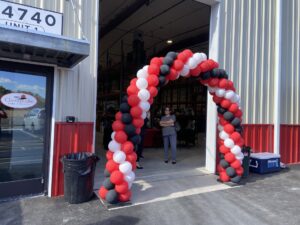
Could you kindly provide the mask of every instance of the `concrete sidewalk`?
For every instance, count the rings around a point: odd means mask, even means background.
[[[188,196],[127,207],[109,211],[105,209],[97,199],[78,205],[70,205],[61,198],[51,199],[44,197],[29,198],[0,204],[0,225],[13,224],[28,224],[32,225],[39,224],[47,225],[62,224],[80,224],[127,225],[143,224],[147,225],[172,224],[189,224],[187,225],[212,224],[220,225],[227,224],[260,224],[258,225],[270,224],[274,225],[281,224],[300,224],[300,216],[299,212],[300,202],[300,165],[297,165],[278,173],[266,175],[261,175],[251,174],[246,184],[238,187],[216,191],[199,193]]]

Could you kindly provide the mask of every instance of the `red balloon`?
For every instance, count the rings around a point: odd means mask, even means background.
[[[141,128],[137,128],[136,130],[136,134],[140,134],[141,130]]]
[[[237,143],[236,141],[236,145],[240,146],[241,147],[245,146],[244,145],[244,139],[242,138],[241,137]]]
[[[99,189],[98,193],[101,198],[105,200],[107,192],[108,192],[107,188],[106,190],[104,186],[103,186]]]
[[[189,49],[185,49],[183,52],[186,56],[191,57],[193,56],[193,52]]]
[[[127,89],[127,94],[129,95],[133,95],[138,93],[139,91],[139,89],[135,86],[137,85],[130,85]]]
[[[184,63],[180,60],[176,59],[173,63],[173,66],[172,67],[179,72],[180,71],[183,69],[184,65]]]
[[[199,64],[198,66],[190,71],[190,74],[195,77],[199,76],[201,72],[201,68]]]
[[[140,100],[138,96],[134,94],[135,95],[130,95],[128,96],[128,100],[127,100],[129,105],[132,107],[133,107],[139,104]]]
[[[241,164],[239,160],[236,160],[234,161],[230,164],[232,168],[237,169],[237,168],[241,167]]]
[[[107,161],[106,165],[106,169],[111,173],[116,170],[118,169],[119,165],[111,159],[112,160]]]
[[[121,194],[126,194],[124,193],[128,192],[128,183],[127,182],[123,182],[123,183],[116,185],[115,186],[116,193],[117,192]]]
[[[222,117],[220,117],[219,122],[220,125],[224,126],[228,124],[228,121],[226,120]]]
[[[130,85],[136,85],[137,78],[133,78],[130,82]]]
[[[112,127],[113,130],[116,131],[124,130],[125,125],[121,122],[121,121],[117,120],[113,122]]]
[[[177,79],[178,74],[176,70],[172,68],[171,67],[170,72],[166,77],[166,79],[171,80],[173,81]]]
[[[182,52],[177,55],[177,59],[180,60],[183,64],[186,63],[189,57],[190,56],[188,56]]]
[[[217,171],[220,172],[218,173],[225,172],[225,170],[219,163],[217,166]]]
[[[210,67],[210,65],[206,62],[208,61],[204,61],[200,63],[200,67],[202,72],[204,73],[211,70]]]
[[[243,114],[243,113],[239,108],[236,113],[233,115],[236,117],[241,118]]]
[[[150,105],[153,104],[153,100],[154,101],[153,97],[150,97],[150,99],[148,101]]]
[[[120,111],[115,114],[115,119],[120,121],[122,118],[122,113]]]
[[[135,171],[136,169],[136,161],[132,161],[134,162],[131,162],[132,166],[132,170]]]
[[[150,64],[150,65],[154,64],[160,66],[162,64],[162,60],[158,57],[155,57],[151,59]]]
[[[151,86],[158,86],[159,82],[159,80],[157,76],[155,75],[151,75],[151,74],[147,77],[148,85]]]
[[[220,180],[223,182],[227,182],[231,179],[230,178],[226,173],[227,172],[221,172],[220,175]]]
[[[237,175],[242,176],[244,172],[244,169],[241,165],[240,167],[236,169],[236,171]]]
[[[141,117],[141,116],[143,112],[143,110],[138,106],[134,106],[136,107],[132,107],[130,110],[130,113],[132,117],[137,118]]]
[[[148,89],[151,97],[156,97],[158,93],[158,91],[156,87],[150,86]]]
[[[132,163],[136,161],[137,159],[137,154],[135,152],[131,152],[131,153],[126,155],[126,160],[131,162]]]
[[[228,89],[234,91],[235,93],[235,90],[233,82],[230,80],[228,80]]]
[[[230,124],[226,124],[224,127],[224,131],[229,134],[233,133],[234,131],[234,126]]]
[[[220,103],[223,99],[222,97],[219,97],[215,95],[213,95],[213,100],[216,104]]]
[[[159,76],[160,68],[157,64],[150,64],[148,67],[148,74],[153,74],[157,76],[158,74]]]
[[[215,68],[218,68],[219,67],[218,63],[211,59],[209,59],[208,58],[207,63],[210,69],[211,70]]]
[[[129,141],[127,141],[121,145],[121,148],[125,154],[129,154],[133,152],[134,148],[133,144]]]
[[[233,114],[237,112],[239,108],[237,107],[239,107],[236,103],[232,103],[228,110],[233,113]]]
[[[219,80],[219,82],[218,86],[223,89],[227,89],[228,84],[228,80],[224,78],[223,78]]]
[[[124,131],[117,131],[115,134],[115,140],[118,142],[122,144],[123,143],[126,141],[127,141],[128,136],[127,135]]]
[[[131,192],[129,191],[123,194],[119,194],[118,198],[120,202],[126,202],[130,200],[131,196]]]
[[[241,137],[240,133],[236,132],[233,132],[230,136],[231,139],[236,143],[238,143],[241,138]]]
[[[108,150],[106,153],[106,156],[107,160],[111,160],[113,157],[113,152],[112,152]]]
[[[230,100],[225,99],[221,101],[221,106],[226,109],[228,109],[229,108],[231,104]]]
[[[216,87],[218,85],[219,81],[219,79],[217,78],[212,78],[209,82],[209,86],[214,87]]]
[[[229,152],[227,153],[226,153],[224,157],[227,162],[230,163],[231,163],[236,160],[235,155],[233,153]]]
[[[133,125],[137,128],[141,128],[144,124],[144,120],[141,118],[134,118],[132,122]]]
[[[114,171],[111,173],[110,180],[112,183],[117,185],[120,184],[124,182],[124,177],[122,173],[120,171],[116,170],[117,171]]]
[[[222,145],[219,147],[219,151],[224,154],[225,154],[231,151],[230,150],[230,149],[225,146],[226,145]]]

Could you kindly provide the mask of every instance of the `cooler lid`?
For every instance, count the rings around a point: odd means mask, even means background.
[[[260,153],[251,153],[250,158],[261,159],[265,159],[276,158],[280,158],[280,156],[281,155],[267,152],[262,152]]]

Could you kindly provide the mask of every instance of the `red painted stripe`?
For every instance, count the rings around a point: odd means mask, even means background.
[[[299,163],[300,161],[300,125],[288,125],[282,124],[280,127],[280,147],[281,161],[285,163]]]
[[[271,124],[242,124],[244,130],[243,135],[245,141],[245,145],[246,145],[251,147],[253,152],[273,152],[274,146],[273,147],[274,139],[274,126]]]
[[[62,168],[62,164],[60,160],[62,156],[68,153],[73,153],[85,151],[86,152],[92,152],[93,148],[93,132],[94,122],[85,122],[67,123],[59,122],[55,124],[54,145],[53,173],[52,182],[52,196],[56,196],[63,195],[64,191],[64,184]]]

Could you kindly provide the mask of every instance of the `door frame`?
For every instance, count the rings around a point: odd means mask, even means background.
[[[39,76],[46,77],[46,101],[45,105],[46,111],[46,119],[45,123],[46,125],[44,133],[44,152],[43,156],[42,177],[42,183],[40,182],[40,178],[36,178],[27,180],[4,182],[0,185],[4,187],[3,191],[10,192],[12,194],[4,198],[16,197],[23,195],[32,195],[41,194],[48,195],[49,171],[50,156],[51,134],[52,109],[53,101],[53,88],[54,74],[55,68],[51,66],[38,65],[20,62],[11,61],[7,61],[4,59],[0,59],[0,70],[3,70],[11,72],[16,72],[35,75]],[[23,184],[22,188],[18,188],[14,187],[18,184]],[[42,192],[38,191],[40,187],[40,183],[42,186]],[[34,191],[36,193],[30,193]]]

